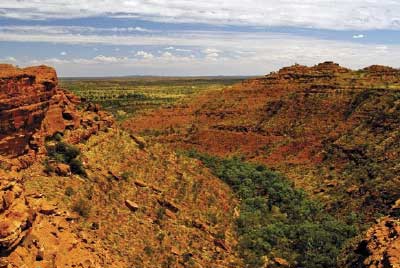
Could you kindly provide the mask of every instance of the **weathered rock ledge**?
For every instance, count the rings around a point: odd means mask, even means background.
[[[75,143],[87,138],[101,129],[109,127],[114,123],[112,119],[107,113],[100,111],[97,106],[81,103],[78,97],[58,87],[58,80],[55,69],[45,66],[32,67],[21,69],[10,65],[0,64],[0,162],[22,167],[26,166],[33,162],[35,157],[44,151],[44,140],[58,133],[62,133],[67,130],[77,130],[71,137],[70,142]]]

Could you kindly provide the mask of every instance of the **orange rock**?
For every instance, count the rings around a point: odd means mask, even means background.
[[[278,267],[290,267],[290,265],[285,259],[279,258],[274,258],[273,260]]]
[[[0,246],[2,253],[6,253],[12,251],[22,240],[30,229],[35,215],[30,207],[25,201],[25,196],[23,195],[22,188],[19,181],[10,181],[2,179],[0,183],[0,194],[3,198],[3,207],[0,214]]]
[[[70,166],[66,164],[60,163],[56,165],[55,170],[56,173],[61,176],[67,176],[71,175],[71,173]]]
[[[95,105],[95,108],[90,109],[85,113],[79,113],[76,107],[80,102],[79,98],[59,88],[57,75],[55,69],[45,66],[31,67],[23,69],[17,68],[12,65],[0,64],[0,156],[11,158],[19,157],[21,167],[25,167],[32,163],[36,154],[45,151],[44,146],[44,138],[51,137],[57,133],[62,133],[66,130],[74,130],[82,127],[85,129],[77,132],[81,134],[77,134],[71,135],[71,140],[76,143],[91,136],[100,130],[109,127],[113,124],[112,118],[106,113],[99,111],[99,107]],[[86,121],[86,125],[81,127],[81,122]],[[12,167],[16,164],[12,162]]]
[[[400,220],[386,217],[381,219],[377,224],[369,229],[363,241],[359,245],[356,251],[358,253],[362,256],[364,267],[384,268],[387,267],[400,268]]]
[[[132,212],[136,212],[139,208],[139,204],[138,206],[135,202],[128,200],[127,201],[126,199],[125,204]]]

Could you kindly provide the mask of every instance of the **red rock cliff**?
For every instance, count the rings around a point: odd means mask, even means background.
[[[58,87],[58,82],[56,71],[52,68],[45,66],[32,67],[21,69],[10,65],[0,64],[0,158],[20,158],[29,155],[29,158],[37,153],[42,151],[45,138],[66,130],[76,130],[81,129],[71,138],[72,142],[76,142],[89,136],[101,128],[112,125],[112,121],[108,115],[103,112],[99,111],[97,107],[90,106],[89,109],[78,111],[77,106],[80,102],[78,98],[74,95],[65,91]],[[23,162],[27,162],[26,158]]]

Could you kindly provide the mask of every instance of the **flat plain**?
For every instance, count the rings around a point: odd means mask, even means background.
[[[123,120],[141,112],[163,107],[179,102],[205,91],[214,90],[218,90],[229,87],[236,83],[248,78],[248,77],[222,77],[141,77],[99,78],[61,78],[61,86],[71,91],[82,98],[99,104],[106,110],[112,113],[119,120]]]

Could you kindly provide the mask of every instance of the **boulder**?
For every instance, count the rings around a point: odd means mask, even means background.
[[[285,259],[279,258],[275,258],[273,259],[275,267],[290,267],[290,264]]]
[[[70,166],[66,164],[60,163],[58,163],[55,168],[55,171],[57,175],[64,176],[70,176],[71,174]]]
[[[164,199],[159,199],[157,200],[160,205],[169,210],[175,213],[179,212],[179,208],[178,205],[177,206],[174,202]]]
[[[139,208],[138,204],[135,203],[135,202],[128,200],[127,201],[126,199],[125,204],[132,212],[136,212]]]
[[[370,228],[367,232],[364,239],[359,243],[355,251],[360,257],[353,263],[348,264],[348,267],[355,267],[356,263],[363,263],[362,267],[373,268],[400,267],[400,221],[397,219],[388,217],[384,217],[375,225]]]
[[[57,210],[57,206],[53,204],[50,204],[44,201],[41,206],[40,211],[38,211],[42,214],[47,215],[49,215],[47,216],[55,214]]]

